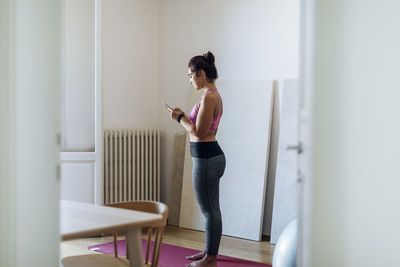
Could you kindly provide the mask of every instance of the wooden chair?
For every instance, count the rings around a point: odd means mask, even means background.
[[[129,263],[126,259],[120,258],[116,258],[111,255],[93,254],[86,254],[84,255],[80,255],[74,256],[64,257],[61,261],[63,267],[129,267]]]
[[[148,236],[146,254],[145,260],[145,264],[148,264],[149,254],[150,250],[150,246],[152,235],[153,230],[155,230],[155,238],[152,259],[151,263],[151,267],[157,267],[158,265],[159,258],[162,240],[167,220],[168,209],[167,205],[160,202],[152,201],[133,201],[131,202],[122,202],[118,203],[106,204],[106,206],[140,211],[158,214],[163,216],[162,222],[158,225],[148,228]],[[116,231],[114,234],[114,256],[118,258],[117,243],[117,237],[118,233]],[[129,255],[126,256],[129,258]]]

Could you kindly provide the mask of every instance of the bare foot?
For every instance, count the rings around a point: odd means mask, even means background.
[[[215,256],[206,254],[202,259],[186,265],[186,267],[217,267],[217,257]]]
[[[186,256],[186,259],[191,260],[198,260],[202,259],[205,255],[205,252],[203,251],[201,252],[200,252],[194,255],[188,256]]]

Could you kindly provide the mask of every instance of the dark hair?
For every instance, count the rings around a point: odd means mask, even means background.
[[[191,72],[195,72],[197,77],[199,74],[200,69],[205,71],[206,77],[209,82],[213,82],[214,80],[218,78],[217,70],[215,66],[215,58],[213,54],[209,51],[207,53],[202,55],[196,56],[191,58],[188,64],[188,68],[190,68]]]

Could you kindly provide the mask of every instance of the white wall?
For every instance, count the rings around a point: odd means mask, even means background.
[[[219,72],[220,80],[231,81],[281,79],[294,78],[298,77],[298,36],[299,0],[255,0],[251,2],[225,0],[219,1],[145,0],[130,1],[126,0],[103,0],[102,8],[101,33],[102,37],[103,113],[103,128],[135,128],[160,127],[162,131],[161,198],[165,203],[169,200],[170,184],[172,171],[173,139],[174,134],[183,129],[176,123],[172,123],[158,102],[162,100],[188,111],[189,91],[193,90],[187,79],[187,62],[193,56],[211,50],[216,56],[216,62]],[[269,234],[273,194],[270,189],[267,197],[269,201],[264,234]],[[277,140],[277,129],[272,129],[273,140]],[[274,179],[274,172],[269,171],[270,180]],[[271,165],[276,157],[272,155]]]
[[[305,28],[309,33],[315,27],[315,33],[309,44],[315,47],[314,52],[306,53],[306,61],[311,60],[305,71],[305,80],[312,78],[311,88],[314,93],[314,110],[312,134],[312,162],[311,193],[312,205],[303,216],[310,217],[309,232],[302,233],[306,238],[311,238],[306,252],[310,253],[310,262],[300,266],[366,266],[400,266],[399,248],[400,230],[399,195],[400,181],[400,168],[399,162],[400,142],[399,106],[400,93],[398,80],[400,56],[400,1],[377,1],[344,0],[342,1],[305,2],[314,7],[315,13],[307,14],[308,18],[315,18],[315,23]]]
[[[158,127],[159,106],[158,69],[158,48],[159,44],[158,31],[158,13],[156,0],[103,0],[102,5],[102,17],[101,26],[102,42],[103,108],[103,128],[137,128]]]
[[[219,80],[227,81],[261,80],[294,78],[298,77],[298,34],[299,0],[288,0],[280,1],[276,0],[234,1],[193,1],[171,0],[165,1],[159,0],[159,24],[160,30],[159,50],[160,60],[159,67],[160,99],[165,101],[171,105],[183,108],[186,112],[190,111],[188,105],[190,90],[193,90],[187,78],[187,64],[191,57],[211,50],[216,57],[216,64],[219,74]],[[181,127],[175,122],[170,121],[165,111],[160,109],[160,126],[165,135],[162,140],[162,200],[166,202],[169,198],[169,187],[172,173],[173,137],[177,131],[182,131]]]

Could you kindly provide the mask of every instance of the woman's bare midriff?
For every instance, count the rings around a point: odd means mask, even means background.
[[[207,142],[216,141],[215,137],[216,133],[216,130],[210,130],[207,135],[207,136],[203,138],[199,138],[195,136],[191,135],[190,136],[190,142]]]

